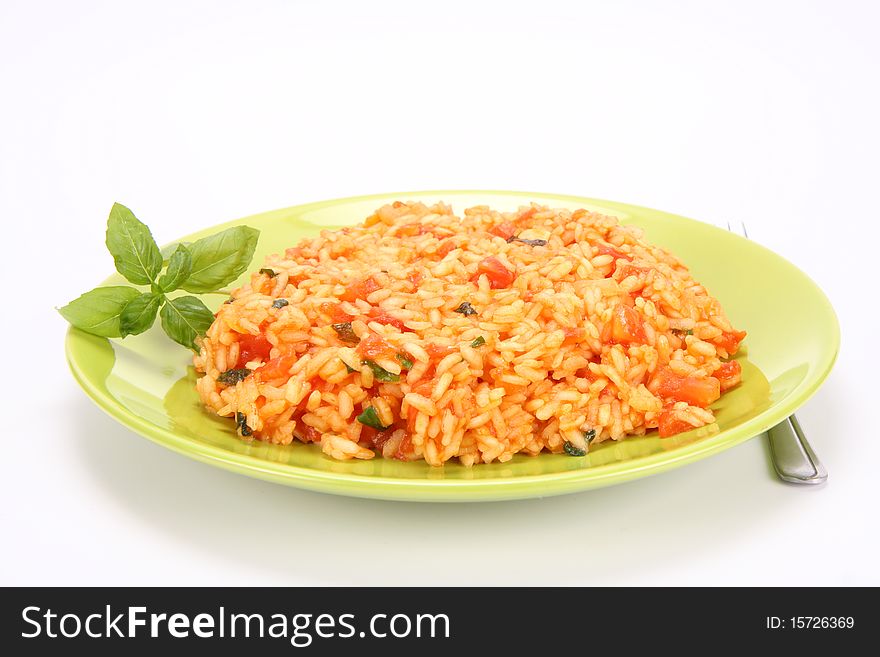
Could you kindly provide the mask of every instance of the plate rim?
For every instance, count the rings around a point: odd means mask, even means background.
[[[606,463],[601,466],[550,473],[507,476],[477,480],[416,479],[315,470],[307,467],[276,462],[233,452],[179,435],[129,411],[99,382],[93,381],[76,358],[77,340],[94,337],[70,326],[65,337],[65,354],[68,365],[77,383],[100,409],[124,426],[154,442],[193,459],[244,475],[312,491],[375,499],[418,502],[484,502],[551,496],[598,488],[668,471],[733,447],[760,435],[792,414],[815,394],[828,377],[838,357],[840,346],[840,324],[833,307],[822,289],[803,271],[781,255],[756,242],[749,241],[750,248],[758,248],[783,261],[806,281],[823,301],[832,333],[831,344],[823,361],[817,364],[814,375],[804,380],[781,401],[738,426],[666,452],[660,452],[621,462]],[[252,217],[295,210],[303,211],[340,204],[398,197],[457,195],[501,195],[528,198],[549,197],[629,211],[635,210],[668,216],[721,230],[711,225],[688,217],[637,205],[582,196],[545,192],[464,189],[376,193],[316,201],[253,214],[211,226],[195,233],[242,223]]]

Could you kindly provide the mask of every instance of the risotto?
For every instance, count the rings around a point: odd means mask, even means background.
[[[657,430],[662,438],[715,422],[709,406],[740,380],[740,365],[732,359],[746,333],[732,328],[720,305],[673,254],[644,240],[642,230],[597,213],[530,206],[505,214],[483,206],[468,208],[459,218],[447,204],[395,203],[379,208],[359,225],[322,233],[268,259],[220,309],[195,358],[198,392],[206,407],[232,421],[240,437],[280,444],[318,443],[325,454],[336,459],[385,457],[439,465],[456,458],[465,465],[509,460],[516,454],[538,455],[543,451],[582,456],[595,444]]]

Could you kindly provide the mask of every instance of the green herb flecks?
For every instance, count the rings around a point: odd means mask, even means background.
[[[586,455],[586,450],[578,447],[569,441],[565,441],[563,446],[564,452],[570,456],[582,457]]]
[[[289,305],[289,301],[287,299],[280,298],[273,300],[272,307],[276,309],[280,309],[284,307]]]
[[[218,376],[217,381],[223,385],[232,386],[242,381],[252,374],[252,370],[245,368],[238,368],[236,369],[230,369],[225,371]]]
[[[240,412],[236,412],[235,417],[236,428],[239,433],[242,437],[246,437],[252,435],[253,431],[247,424],[246,419],[246,415]]]
[[[413,367],[414,362],[404,354],[398,353],[396,356],[397,360],[400,362],[402,367],[409,370]]]
[[[357,421],[362,424],[380,431],[385,431],[388,427],[381,424],[377,413],[374,407],[371,406],[367,406],[362,413],[357,416]]]
[[[400,378],[399,375],[389,372],[370,360],[364,360],[363,363],[367,365],[372,371],[375,379],[381,382],[385,382],[394,383],[399,382]]]
[[[479,336],[469,344],[473,348],[477,348],[482,346],[486,344],[486,340],[483,336]]]
[[[454,312],[460,313],[466,316],[469,316],[477,314],[477,312],[469,302],[462,302],[454,311]]]
[[[169,293],[182,289],[196,294],[219,293],[221,287],[233,281],[244,272],[253,256],[259,232],[246,226],[236,226],[191,243],[177,243],[160,251],[148,227],[137,219],[129,209],[117,203],[112,208],[108,218],[105,243],[114,260],[117,271],[132,284],[149,287],[149,291],[143,291],[131,286],[110,286],[95,288],[59,309],[59,313],[73,326],[90,334],[111,338],[122,338],[143,333],[154,325],[157,314],[166,334],[180,344],[194,350],[198,349],[197,341],[214,321],[214,314],[197,298],[192,296],[168,297]]]
[[[358,344],[360,340],[353,330],[351,322],[340,323],[332,324],[332,327],[339,337],[341,341],[351,344]]]
[[[259,271],[260,274],[264,274],[268,276],[270,277],[268,278],[273,278],[277,276],[277,274],[273,269],[267,268],[261,268]]]
[[[525,239],[514,236],[507,239],[507,243],[515,242],[519,242],[531,246],[544,246],[548,243],[547,240],[541,239]]]
[[[587,444],[589,444],[595,439],[596,435],[596,429],[589,429],[591,430],[583,431],[582,433]]]

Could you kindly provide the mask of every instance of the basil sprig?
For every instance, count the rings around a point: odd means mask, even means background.
[[[93,289],[58,310],[71,325],[94,335],[121,338],[142,333],[153,325],[158,314],[165,334],[178,343],[197,352],[196,339],[204,334],[215,318],[213,314],[196,296],[167,297],[168,293],[179,290],[200,294],[213,293],[240,276],[251,262],[260,231],[246,226],[236,226],[191,243],[176,243],[174,250],[160,251],[148,227],[137,219],[128,208],[116,202],[111,210],[107,224],[106,245],[113,258],[117,271],[134,285],[150,287],[146,292],[131,286],[106,286]]]

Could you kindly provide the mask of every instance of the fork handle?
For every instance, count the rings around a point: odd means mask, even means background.
[[[805,437],[796,417],[792,416],[768,430],[768,437],[773,465],[779,477],[788,483],[811,485],[824,483],[827,479],[827,472],[822,464],[816,456]]]

